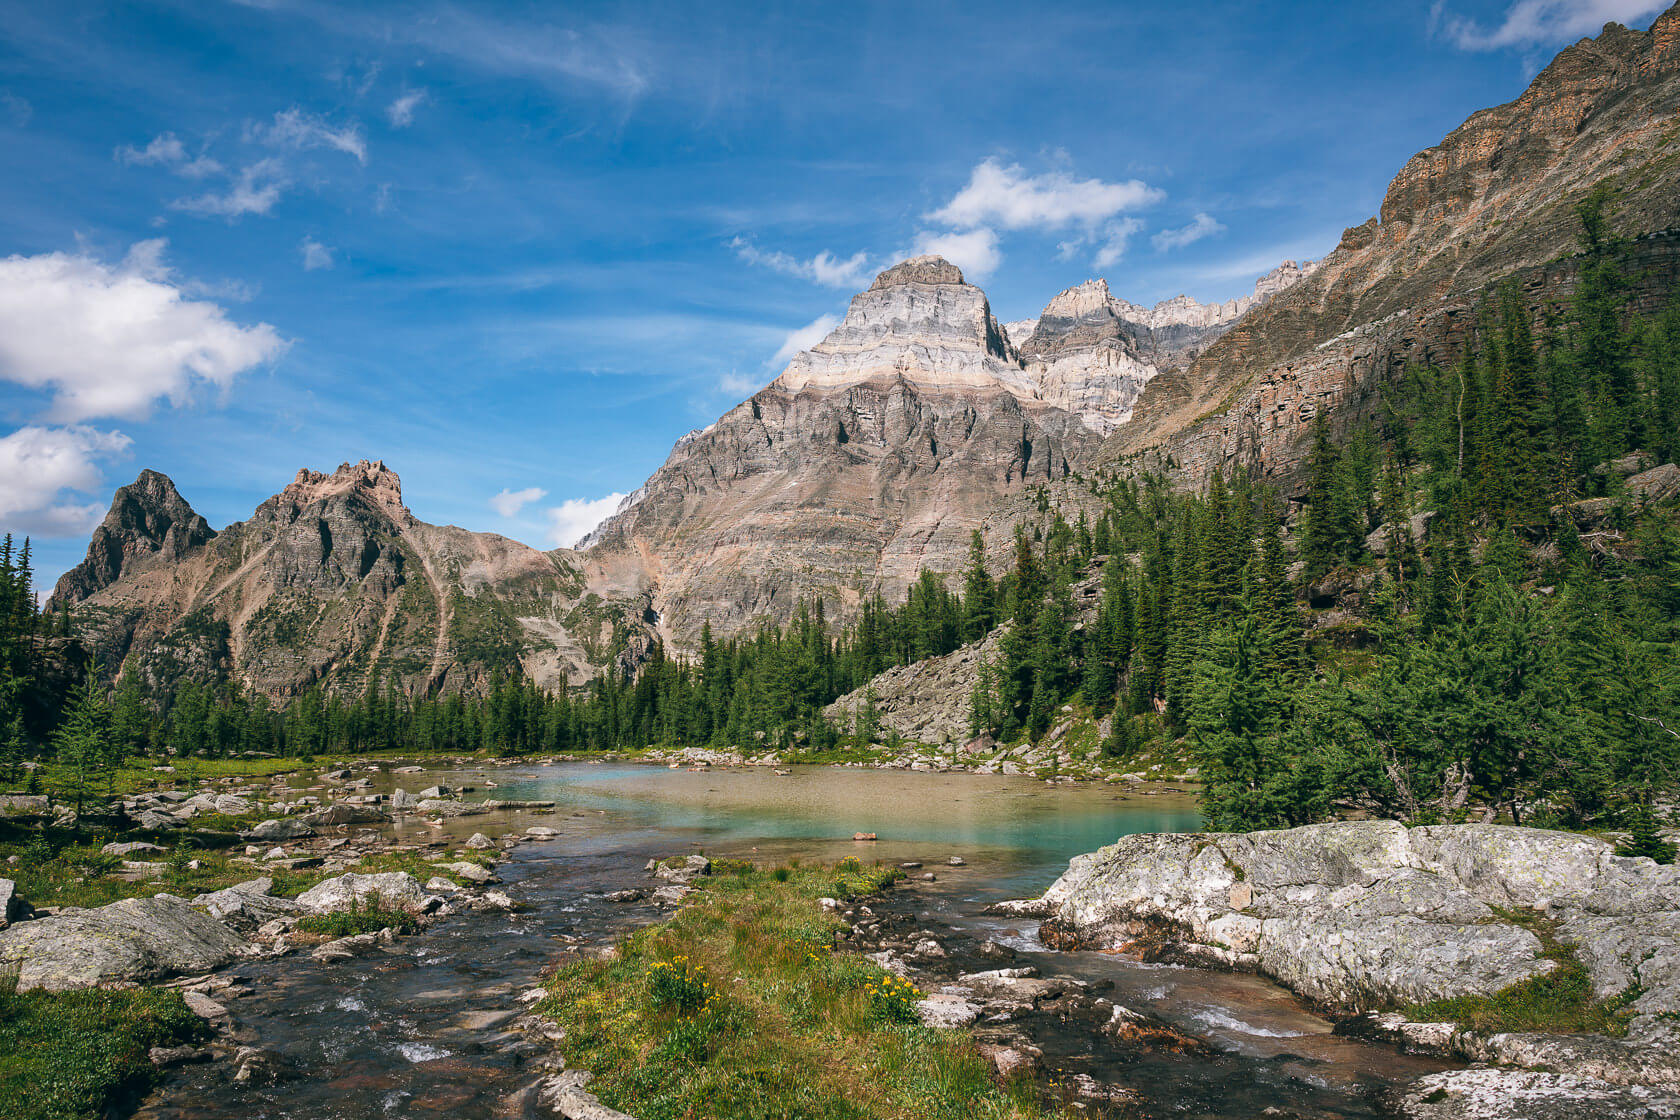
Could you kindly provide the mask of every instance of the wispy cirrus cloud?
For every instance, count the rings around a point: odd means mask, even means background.
[[[386,111],[387,120],[395,128],[406,128],[413,124],[416,112],[430,97],[425,89],[405,90],[405,91],[388,105]]]
[[[283,164],[280,160],[269,158],[244,166],[224,189],[208,191],[200,195],[175,200],[169,204],[171,208],[199,216],[224,218],[231,222],[247,214],[266,215],[272,210],[289,184]]]
[[[1551,47],[1586,36],[1596,35],[1607,22],[1632,22],[1662,10],[1669,6],[1669,0],[1517,0],[1508,7],[1499,23],[1489,28],[1478,21],[1457,15],[1449,10],[1444,0],[1436,0],[1430,11],[1431,31],[1462,49],[1475,51]]]
[[[353,121],[344,125],[336,125],[319,116],[295,106],[276,113],[272,121],[248,126],[246,138],[274,148],[300,151],[325,148],[338,151],[351,156],[364,165],[368,162],[366,142],[360,125]]]
[[[306,236],[300,245],[300,251],[303,267],[306,271],[329,270],[334,267],[335,262],[332,250],[327,246],[311,237]]]
[[[869,258],[867,253],[861,251],[847,258],[839,258],[825,249],[809,259],[802,260],[782,251],[761,250],[747,238],[736,236],[728,244],[741,260],[785,274],[810,280],[825,286],[841,288],[856,288],[869,278]]]
[[[1165,251],[1184,247],[1208,237],[1224,232],[1226,227],[1206,212],[1196,214],[1191,222],[1181,227],[1161,230],[1151,237],[1151,242],[1157,251]]]

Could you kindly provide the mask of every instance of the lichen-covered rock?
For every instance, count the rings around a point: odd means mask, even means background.
[[[1078,857],[1037,903],[1054,933],[1087,944],[1122,944],[1148,938],[1200,960],[1262,971],[1325,1005],[1355,1009],[1495,992],[1553,967],[1533,932],[1496,918],[1495,908],[1517,908],[1553,916],[1558,936],[1579,949],[1601,995],[1615,994],[1637,981],[1653,1001],[1651,1015],[1680,1001],[1680,869],[1619,857],[1604,841],[1566,833],[1492,825],[1460,825],[1408,829],[1396,822],[1366,821],[1240,834],[1168,834],[1129,836],[1098,852]]]
[[[349,874],[326,880],[299,895],[296,900],[299,905],[311,911],[323,913],[347,910],[355,906],[375,903],[386,908],[417,912],[427,909],[433,899],[415,877],[405,872],[388,872],[375,874]]]
[[[19,990],[35,989],[60,990],[118,983],[155,981],[179,974],[209,971],[229,962],[246,943],[227,925],[178,898],[161,895],[149,898],[127,899],[102,907],[25,922],[0,931],[0,966],[16,966]]]
[[[194,905],[239,932],[249,936],[270,921],[294,916],[305,911],[305,907],[295,900],[272,895],[273,880],[268,876],[200,896],[193,901]]]
[[[1630,1120],[1672,1120],[1680,1115],[1680,1096],[1642,1086],[1616,1085],[1571,1073],[1484,1068],[1445,1071],[1423,1077],[1409,1084],[1394,1105],[1399,1115],[1409,1120]]]

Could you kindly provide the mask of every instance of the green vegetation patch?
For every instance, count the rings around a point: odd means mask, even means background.
[[[900,873],[847,860],[835,866],[739,870],[706,878],[700,899],[669,920],[630,935],[610,961],[580,960],[562,966],[547,983],[550,994],[535,1009],[564,1028],[567,1065],[596,1073],[591,1088],[607,1103],[645,1120],[698,1116],[827,1120],[1039,1117],[1031,1082],[998,1083],[966,1034],[917,1026],[912,1010],[920,993],[856,953],[833,948],[841,922],[821,909],[820,897],[854,898],[883,888]]]
[[[1625,1035],[1632,1013],[1629,1006],[1639,993],[1635,988],[1603,1001],[1594,998],[1589,974],[1571,947],[1560,942],[1551,923],[1534,912],[1496,909],[1500,920],[1526,928],[1537,935],[1544,945],[1543,959],[1554,961],[1559,966],[1546,975],[1529,978],[1490,996],[1464,996],[1401,1008],[1406,1017],[1417,1022],[1455,1022],[1462,1028],[1488,1034],[1505,1032],[1590,1033],[1619,1037]]]
[[[9,1120],[79,1120],[107,1115],[149,1090],[158,1075],[147,1054],[152,1046],[175,1046],[197,1041],[209,1034],[205,1023],[187,1008],[179,992],[151,989],[19,993],[12,989],[16,978],[0,982],[0,1101]]]
[[[353,905],[350,909],[322,914],[307,915],[298,919],[295,928],[300,932],[338,938],[380,931],[392,927],[402,933],[411,933],[419,930],[419,923],[413,915],[401,910],[383,908],[377,905],[367,906]]]

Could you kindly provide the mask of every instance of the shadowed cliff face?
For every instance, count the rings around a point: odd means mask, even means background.
[[[1139,395],[1132,422],[1112,434],[1098,458],[1161,466],[1170,458],[1180,481],[1198,486],[1216,466],[1239,467],[1288,482],[1297,474],[1305,437],[1316,412],[1328,409],[1345,428],[1385,376],[1413,360],[1452,361],[1463,338],[1470,303],[1490,285],[1518,273],[1525,299],[1536,313],[1567,295],[1573,271],[1549,264],[1576,251],[1579,224],[1574,208],[1602,181],[1613,190],[1607,212],[1616,232],[1633,236],[1680,226],[1680,7],[1661,16],[1647,33],[1610,25],[1601,35],[1565,49],[1516,101],[1476,113],[1438,145],[1410,159],[1388,188],[1379,217],[1349,231],[1312,274],[1247,314],[1177,377],[1153,379]],[[1672,242],[1661,239],[1638,250],[1658,263],[1673,253]]]

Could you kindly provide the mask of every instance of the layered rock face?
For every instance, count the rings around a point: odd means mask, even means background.
[[[1057,294],[1037,319],[1008,325],[1007,333],[1014,340],[1018,331],[1028,331],[1016,344],[1022,363],[1039,399],[1081,415],[1089,428],[1106,435],[1131,419],[1133,405],[1145,385],[1159,373],[1183,366],[1249,311],[1310,273],[1316,264],[1287,261],[1258,280],[1253,293],[1223,303],[1203,304],[1183,294],[1147,309],[1112,296],[1104,279],[1091,280]]]
[[[1119,316],[1120,302],[1113,299],[1104,280],[1096,279],[1061,292],[1046,306],[1019,352],[1040,399],[1081,416],[1089,428],[1104,434],[1130,419],[1132,404],[1143,387],[1159,370],[1142,355],[1136,328]]]
[[[1670,9],[1645,33],[1610,24],[1601,35],[1564,49],[1516,101],[1474,114],[1439,145],[1413,157],[1389,186],[1379,217],[1345,233],[1338,247],[1307,276],[1252,310],[1177,376],[1155,378],[1140,394],[1131,423],[1114,431],[1100,457],[1113,460],[1155,450],[1139,460],[1149,467],[1173,466],[1181,482],[1197,486],[1216,467],[1237,468],[1288,482],[1299,474],[1301,448],[1316,413],[1328,409],[1344,429],[1368,411],[1383,380],[1412,361],[1452,362],[1472,325],[1476,304],[1492,284],[1516,274],[1521,294],[1537,317],[1569,296],[1579,225],[1574,207],[1600,182],[1612,189],[1606,213],[1613,231],[1627,236],[1658,235],[1676,226],[1680,192],[1673,170],[1680,139],[1671,125],[1680,107],[1680,9]],[[1653,296],[1674,277],[1675,238],[1651,236],[1636,246],[1633,273]]]
[[[704,621],[726,634],[760,618],[784,619],[799,599],[822,595],[831,615],[844,615],[869,593],[897,599],[923,568],[952,572],[962,565],[971,532],[1034,488],[1067,477],[1094,441],[1078,416],[1039,399],[979,289],[963,282],[959,270],[938,258],[919,258],[891,268],[853,300],[847,317],[823,342],[795,358],[775,382],[708,428],[683,439],[630,505],[599,530],[588,555],[597,564],[629,559],[641,565],[663,632],[680,647],[691,647]]]
[[[544,553],[502,537],[422,523],[404,505],[399,477],[382,463],[363,461],[327,474],[305,470],[249,518],[214,534],[164,477],[149,471],[119,493],[83,564],[60,580],[51,604],[73,607],[79,630],[109,672],[128,661],[159,683],[229,674],[258,692],[285,699],[320,681],[354,694],[372,682],[414,693],[482,689],[496,669],[519,668],[545,686],[585,678],[620,654],[640,625],[643,606],[618,593],[614,574],[566,552]]]

